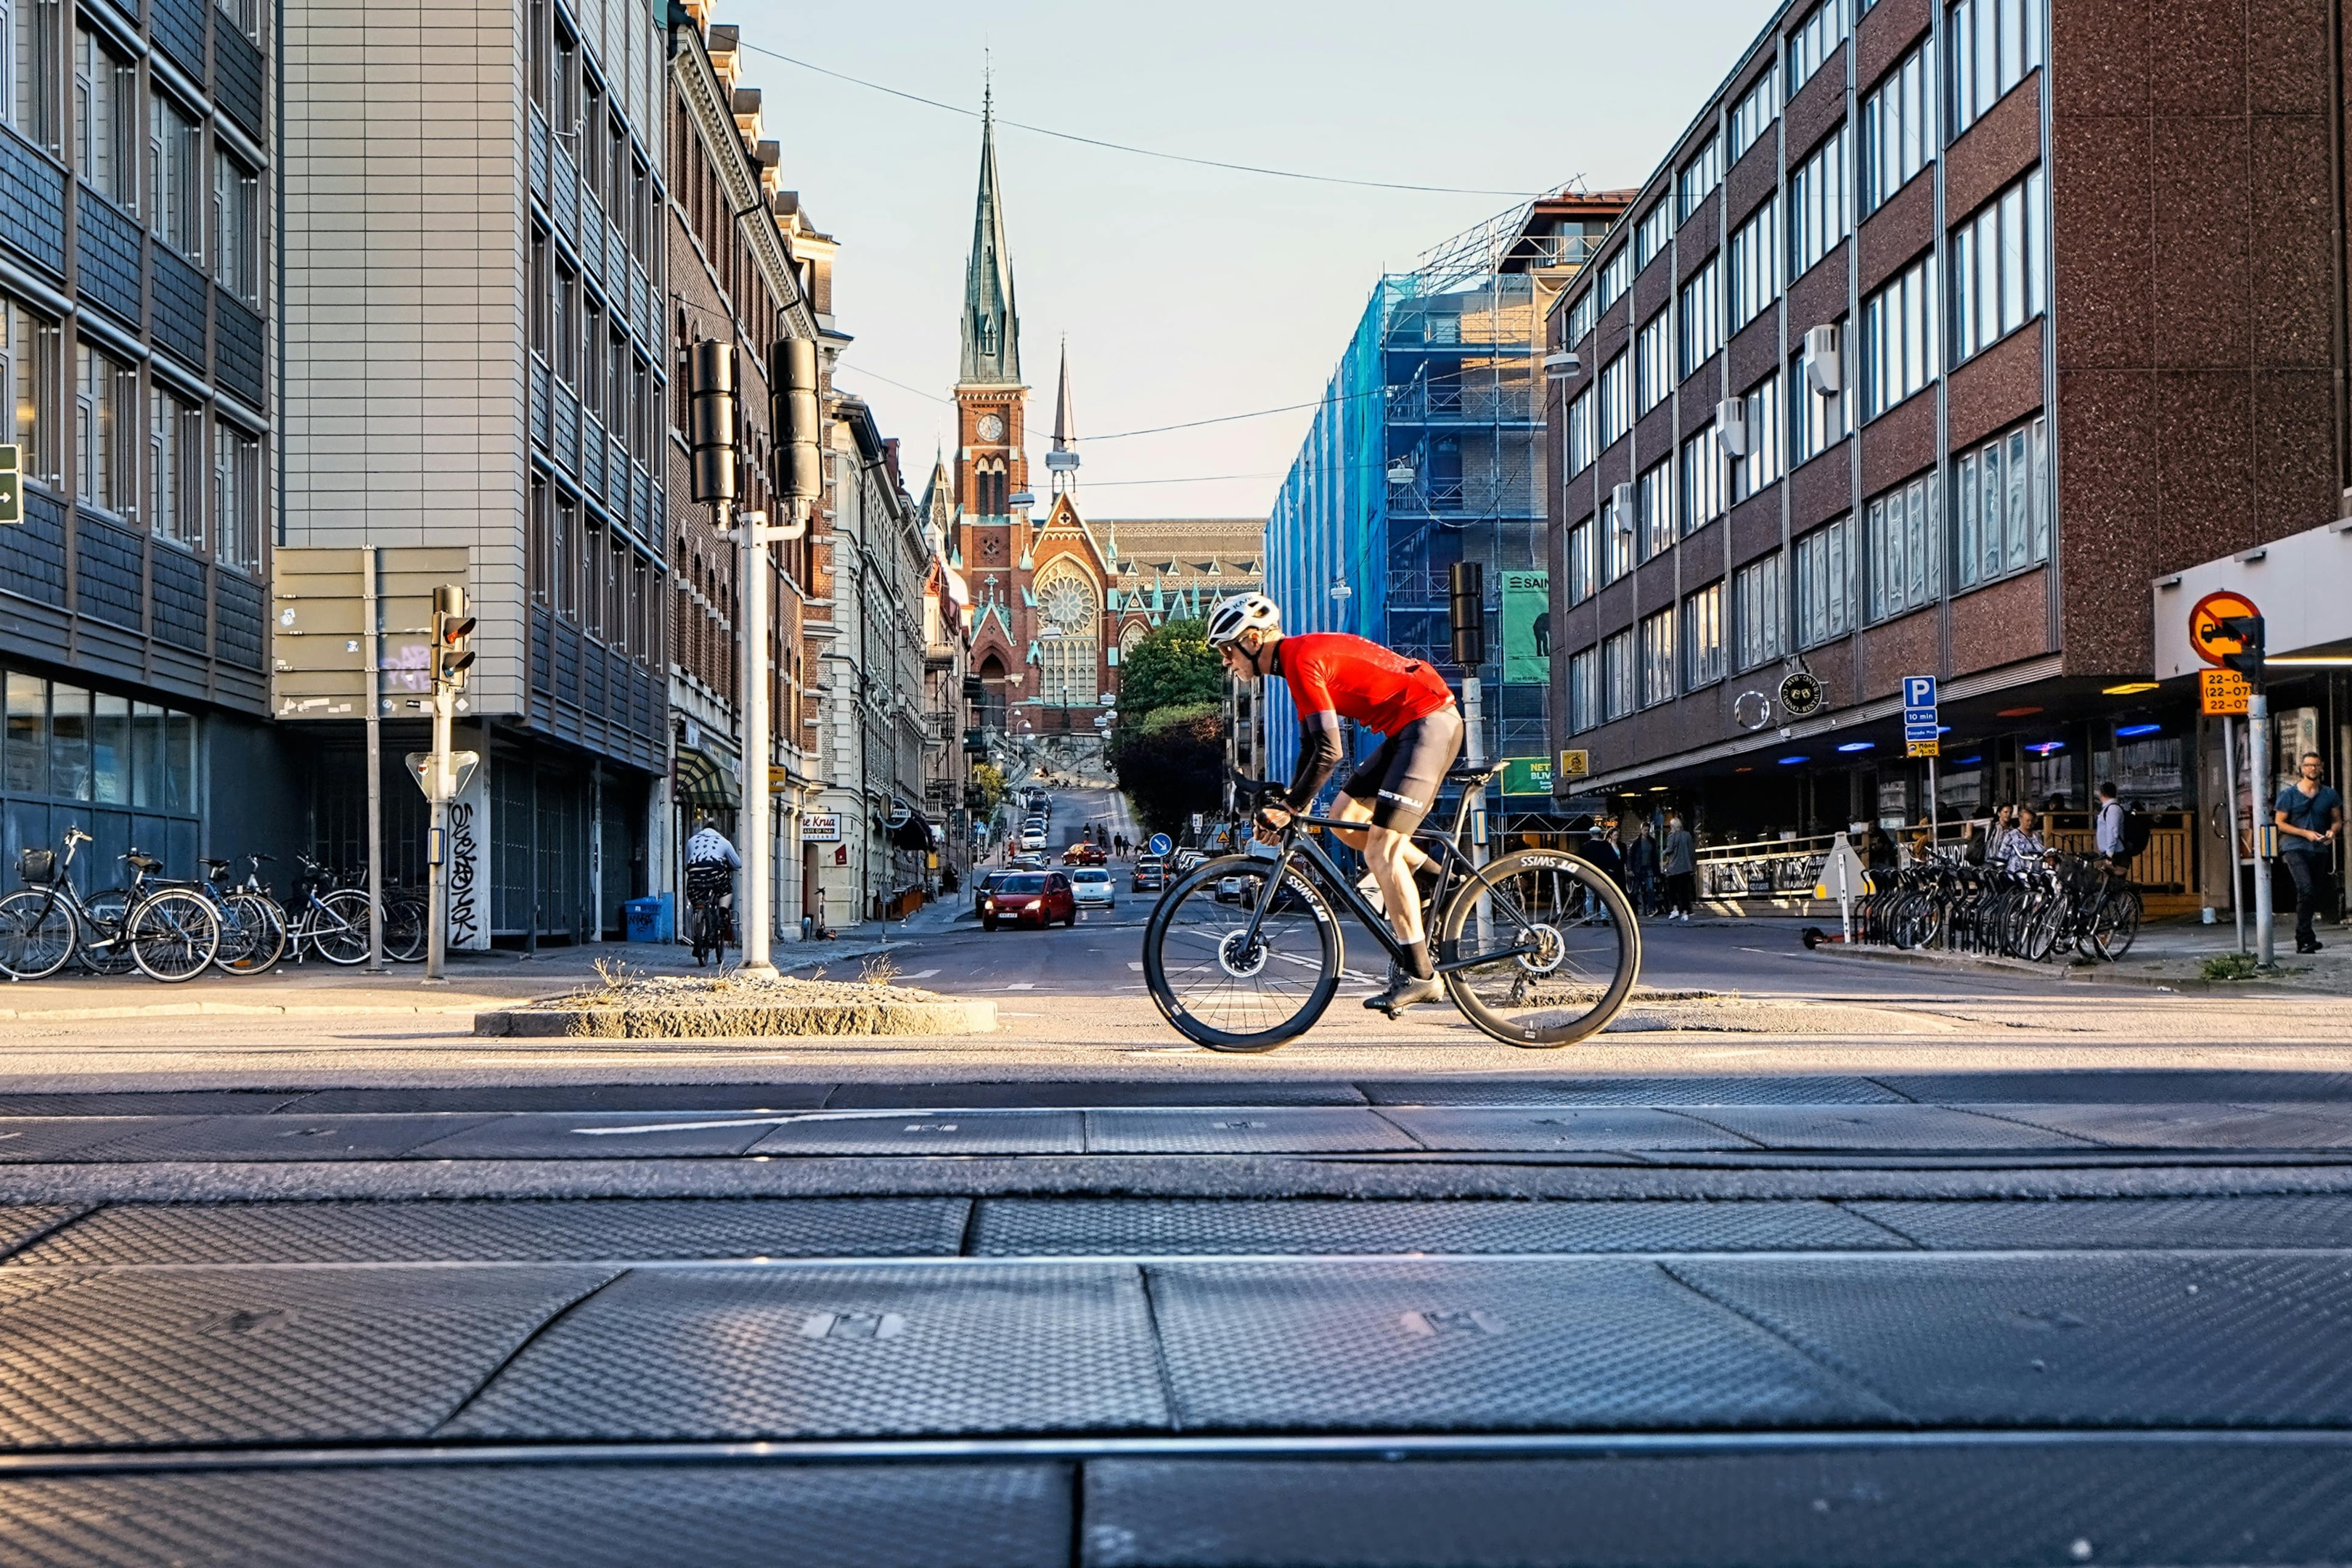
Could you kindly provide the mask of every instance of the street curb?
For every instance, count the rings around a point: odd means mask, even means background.
[[[485,1007],[505,1005],[500,999],[465,1004],[391,1004],[363,1006],[343,1005],[248,1004],[213,1002],[164,1003],[82,1007],[0,1009],[0,1020],[28,1023],[86,1021],[155,1017],[226,1016],[359,1016],[392,1014],[440,1015],[474,1015]]]
[[[992,999],[677,1008],[585,1007],[555,1009],[519,1008],[480,1012],[475,1018],[473,1033],[480,1037],[546,1038],[758,1038],[804,1037],[962,1035],[992,1033],[998,1028],[997,1005]]]
[[[2058,966],[1993,955],[1948,954],[1874,945],[1840,945],[1811,948],[1813,953],[1831,959],[1940,966],[1993,973],[2017,973],[2062,984],[2119,985],[2175,992],[2259,994],[2263,992],[2286,992],[2340,996],[2339,987],[2285,976],[2243,981],[2210,981],[2196,976],[2176,978],[2125,972],[2109,963],[2093,967]]]

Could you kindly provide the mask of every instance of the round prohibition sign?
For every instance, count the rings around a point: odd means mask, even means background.
[[[2242,642],[2225,626],[2227,620],[2257,617],[2262,614],[2250,599],[2233,591],[2219,591],[2204,595],[2191,608],[2189,618],[2189,644],[2198,657],[2210,666],[2221,667],[2225,657],[2244,651]]]

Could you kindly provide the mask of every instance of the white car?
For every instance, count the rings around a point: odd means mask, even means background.
[[[1042,831],[1032,830],[1023,834],[1019,842],[1020,847],[1023,851],[1042,851],[1046,847],[1045,836]]]
[[[1113,909],[1116,904],[1115,885],[1108,871],[1101,868],[1081,867],[1072,870],[1069,874],[1076,903],[1082,907],[1092,905]]]
[[[1215,900],[1219,902],[1241,902],[1244,897],[1244,879],[1238,876],[1225,876],[1218,881],[1214,894]]]

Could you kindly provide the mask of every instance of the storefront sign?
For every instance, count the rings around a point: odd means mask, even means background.
[[[2206,716],[2246,716],[2252,692],[2251,683],[2245,676],[2234,670],[2217,668],[2200,672],[2200,684],[2202,713]]]
[[[1507,571],[1501,573],[1501,615],[1505,682],[1538,684],[1549,682],[1550,670],[1549,572]]]
[[[835,813],[810,813],[803,817],[801,837],[804,843],[840,843],[843,837],[842,816]]]
[[[1783,712],[1790,718],[1806,718],[1817,712],[1825,705],[1826,690],[1823,683],[1809,672],[1799,671],[1788,675],[1780,685],[1779,693]]]
[[[1591,772],[1589,750],[1564,750],[1559,752],[1557,776],[1563,779],[1577,779],[1588,777]]]

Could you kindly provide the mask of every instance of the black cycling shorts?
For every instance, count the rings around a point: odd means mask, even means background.
[[[1412,834],[1433,806],[1442,780],[1458,756],[1465,731],[1458,709],[1451,703],[1388,736],[1375,752],[1341,786],[1345,795],[1371,804],[1370,823],[1400,833]]]

